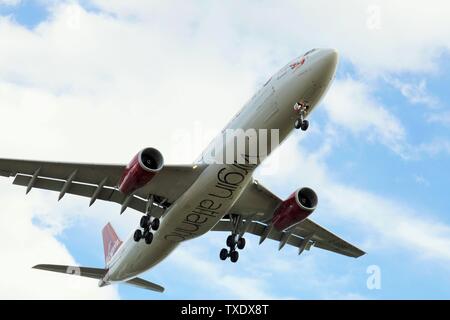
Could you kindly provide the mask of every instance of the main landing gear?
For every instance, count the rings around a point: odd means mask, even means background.
[[[153,239],[153,235],[152,230],[156,232],[159,228],[160,224],[160,220],[157,218],[151,217],[149,214],[142,216],[140,222],[140,227],[143,228],[143,232],[141,229],[137,229],[134,234],[134,241],[138,242],[142,239],[144,239],[146,244],[151,244]]]
[[[294,125],[295,129],[302,129],[300,130],[305,131],[308,129],[309,125],[309,121],[305,119],[307,111],[309,107],[307,104],[303,103],[296,103],[294,106],[294,111],[298,112],[299,113],[299,117],[295,120]]]
[[[226,243],[229,248],[230,249],[224,248],[220,251],[220,258],[221,260],[225,260],[229,257],[231,261],[233,263],[237,262],[239,257],[239,252],[235,249],[240,249],[240,250],[244,249],[246,243],[245,238],[241,237],[239,237],[239,235],[234,234],[227,236],[227,240]]]
[[[229,257],[232,263],[238,262],[239,257],[239,253],[237,249],[241,250],[244,249],[246,242],[245,238],[242,237],[242,235],[238,234],[237,230],[240,224],[241,220],[241,216],[231,216],[231,222],[233,225],[233,230],[232,234],[228,236],[226,240],[226,244],[229,249],[225,248],[221,249],[219,256],[221,260],[225,260]]]

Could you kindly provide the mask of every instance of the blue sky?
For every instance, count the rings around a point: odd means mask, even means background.
[[[0,199],[6,204],[4,214],[13,211],[24,218],[3,222],[3,243],[9,243],[8,259],[17,260],[29,284],[41,289],[33,293],[26,293],[23,284],[2,280],[10,292],[0,292],[1,297],[45,298],[202,299],[218,298],[373,299],[450,299],[450,274],[447,266],[450,259],[450,207],[448,198],[450,142],[449,82],[450,78],[448,6],[443,0],[423,8],[419,17],[410,8],[384,1],[349,1],[339,5],[322,0],[315,4],[299,1],[263,2],[243,4],[233,1],[225,5],[179,2],[175,4],[110,1],[0,1],[0,111],[3,116],[17,120],[0,127],[1,157],[70,161],[126,163],[137,150],[148,145],[158,147],[170,163],[187,163],[193,160],[212,137],[270,76],[288,61],[314,47],[335,47],[341,55],[335,83],[310,119],[311,127],[306,133],[296,132],[279,148],[281,168],[267,174],[256,172],[257,179],[283,198],[300,186],[312,186],[319,195],[319,208],[310,218],[366,251],[367,255],[356,260],[313,248],[299,257],[295,249],[286,247],[278,253],[277,244],[266,240],[260,247],[257,238],[247,235],[248,247],[243,251],[237,264],[219,261],[218,253],[225,243],[226,234],[210,234],[183,244],[173,255],[142,277],[167,287],[163,295],[122,285],[102,290],[87,280],[80,285],[59,275],[42,275],[28,270],[36,263],[76,263],[87,266],[103,266],[103,253],[100,230],[110,220],[124,239],[138,223],[139,215],[130,210],[120,217],[117,205],[100,203],[88,209],[87,200],[69,196],[57,204],[56,195],[34,190],[23,204],[23,191],[3,179],[0,183]],[[33,234],[34,252],[6,230],[5,224],[10,223]],[[378,266],[381,272],[381,288],[373,290],[367,288],[367,267]],[[202,141],[196,141],[193,125],[203,129]],[[180,134],[193,138],[182,146],[176,138]],[[12,272],[4,266],[2,272]]]

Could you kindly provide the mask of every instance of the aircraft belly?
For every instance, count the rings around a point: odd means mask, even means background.
[[[181,198],[176,201],[163,218],[161,225],[161,229],[157,232],[157,237],[166,241],[177,243],[200,236],[212,229],[217,222],[227,213],[237,200],[251,179],[252,173],[256,165],[250,165],[238,164],[230,165],[224,164],[222,165],[214,164],[209,166],[192,186]]]
[[[143,240],[138,243],[133,241],[129,251],[124,258],[117,262],[110,270],[108,280],[111,281],[123,281],[132,278],[154,266],[160,262],[176,248],[178,244],[174,244],[167,241],[161,240],[155,238],[151,244],[152,245],[147,245]]]
[[[202,174],[186,193],[175,202],[161,219],[160,228],[155,232],[152,243],[148,245],[143,241],[136,243],[131,239],[124,245],[130,245],[119,260],[110,270],[108,280],[113,281],[123,281],[139,274],[158,264],[174,250],[180,243],[200,236],[210,231],[235,203],[251,179],[253,170],[243,165],[227,165],[210,165]]]

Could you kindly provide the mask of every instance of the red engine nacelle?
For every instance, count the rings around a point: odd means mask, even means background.
[[[152,180],[153,177],[162,169],[164,162],[162,154],[156,148],[146,148],[139,152],[126,167],[119,183],[119,190],[125,194],[129,194],[142,187]]]
[[[273,226],[278,230],[281,231],[298,223],[302,221],[308,217],[315,209],[318,202],[318,198],[315,192],[310,188],[305,187],[298,190],[291,194],[287,199],[283,201],[275,211],[272,221]]]

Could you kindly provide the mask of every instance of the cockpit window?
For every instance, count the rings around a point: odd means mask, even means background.
[[[308,51],[303,55],[306,56],[313,52],[317,50],[318,49],[313,49]]]

